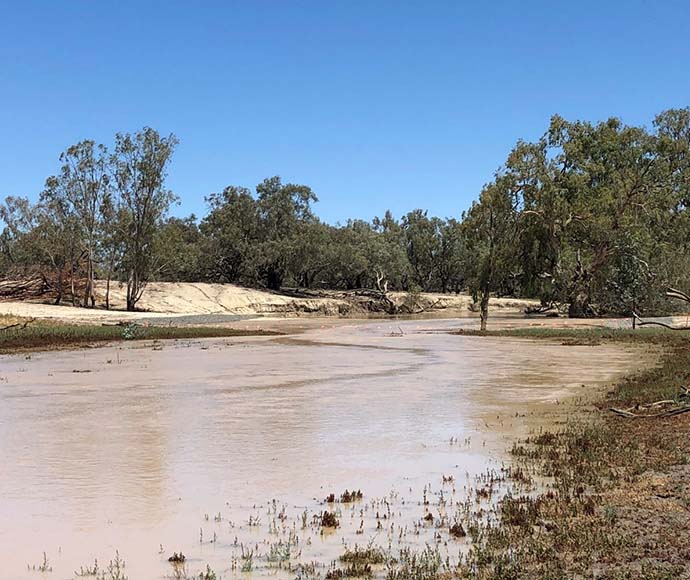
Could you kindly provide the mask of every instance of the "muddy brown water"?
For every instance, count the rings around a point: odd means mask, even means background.
[[[326,567],[349,544],[374,542],[384,546],[423,545],[438,532],[420,528],[422,495],[443,493],[442,476],[454,476],[444,492],[458,503],[477,475],[500,468],[510,441],[557,417],[562,402],[648,363],[649,356],[636,348],[615,345],[571,346],[528,340],[451,336],[440,332],[459,325],[453,320],[313,324],[305,333],[294,336],[116,345],[97,349],[0,357],[0,578],[36,578],[45,551],[53,579],[74,578],[74,572],[98,559],[101,569],[119,550],[129,580],[166,578],[173,572],[166,559],[175,551],[184,551],[190,576],[209,563],[222,578],[238,575],[250,552],[253,574],[293,576],[283,552],[287,544],[291,564],[313,562]],[[347,489],[362,489],[364,501],[334,506],[342,526],[324,535],[313,518],[325,508],[323,497]],[[445,538],[442,543],[450,554],[458,549]]]

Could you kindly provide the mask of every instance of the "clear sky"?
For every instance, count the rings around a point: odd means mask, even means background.
[[[38,195],[46,176],[58,170],[58,155],[66,146],[88,137],[108,144],[116,131],[134,131],[145,125],[176,134],[180,140],[167,183],[183,200],[174,213],[205,212],[204,196],[232,183],[251,187],[268,175],[312,186],[320,199],[316,213],[331,223],[351,217],[372,218],[389,208],[398,216],[417,206],[443,217],[460,215],[519,138],[537,139],[553,114],[595,121],[618,115],[631,124],[651,124],[654,114],[666,108],[690,106],[690,1],[506,1],[248,0],[240,1],[54,0],[0,0],[0,195]]]

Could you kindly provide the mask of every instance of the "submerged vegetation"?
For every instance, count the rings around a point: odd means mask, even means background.
[[[340,524],[339,520],[336,513],[331,511],[323,511],[320,519],[322,528],[337,528]]]
[[[459,576],[491,580],[538,578],[661,579],[690,576],[690,551],[684,539],[690,526],[690,438],[690,419],[687,415],[666,419],[625,419],[607,413],[606,407],[665,399],[679,392],[679,386],[690,384],[690,339],[666,332],[549,331],[520,330],[491,333],[503,335],[577,339],[594,336],[604,340],[642,341],[663,346],[664,354],[659,366],[622,380],[599,405],[604,415],[593,420],[573,419],[559,431],[541,432],[512,449],[515,464],[550,482],[540,494],[507,495],[498,503],[498,521],[474,521],[468,526],[473,539],[471,548],[458,570]]]
[[[599,413],[579,414],[576,408],[562,428],[540,431],[513,446],[511,463],[499,472],[488,472],[470,488],[467,501],[453,503],[454,478],[443,476],[441,490],[433,493],[426,486],[419,506],[424,512],[415,531],[402,529],[396,534],[394,524],[377,528],[388,538],[388,548],[374,546],[346,548],[340,558],[341,567],[331,568],[325,578],[384,577],[388,580],[449,580],[453,578],[491,580],[594,578],[604,580],[662,580],[690,577],[690,548],[686,541],[690,520],[690,415],[662,418],[623,418],[608,412],[609,407],[644,404],[669,397],[684,406],[689,393],[680,387],[690,384],[690,340],[681,334],[654,329],[640,331],[541,329],[491,332],[487,335],[556,340],[585,346],[606,341],[645,344],[662,352],[658,366],[622,379],[598,404]],[[420,550],[401,542],[398,551],[392,547],[392,539],[404,540],[407,533],[419,534],[424,529],[433,532],[434,541]],[[452,558],[451,537],[460,545],[459,555]],[[377,521],[386,520],[376,512]]]
[[[338,501],[342,503],[349,503],[363,499],[363,494],[361,490],[356,490],[350,491],[346,489],[340,496],[341,497],[337,498],[334,493],[328,495],[325,500],[326,503],[334,503]]]
[[[508,463],[462,479],[459,472],[435,473],[433,482],[374,498],[350,489],[299,506],[274,500],[251,507],[251,515],[235,522],[225,513],[205,515],[199,535],[199,548],[213,547],[211,562],[177,552],[159,556],[174,578],[228,578],[241,572],[309,580],[339,580],[347,578],[376,578],[388,580],[528,580],[535,579],[660,580],[690,576],[690,548],[686,541],[690,518],[690,414],[667,418],[624,418],[609,412],[609,407],[640,406],[663,398],[685,405],[688,394],[679,387],[690,385],[690,341],[683,334],[654,329],[637,331],[537,329],[483,333],[483,336],[508,336],[577,344],[579,348],[610,341],[649,346],[658,358],[656,366],[623,379],[585,413],[578,413],[577,402],[559,411],[564,419],[555,429],[540,429],[513,445]],[[103,578],[124,578],[124,570],[111,565]],[[80,570],[79,576],[103,573],[97,562]],[[216,546],[226,546],[232,554],[215,555]],[[451,438],[449,450],[460,444]]]

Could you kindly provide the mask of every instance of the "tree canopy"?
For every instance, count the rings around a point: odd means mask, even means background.
[[[560,307],[573,316],[659,312],[667,308],[662,290],[667,286],[688,288],[690,280],[690,109],[671,109],[656,116],[651,128],[626,125],[616,117],[596,124],[553,117],[543,135],[535,142],[519,141],[467,211],[450,218],[430,217],[424,209],[415,209],[397,218],[389,212],[370,221],[349,220],[342,225],[324,224],[313,211],[318,199],[310,187],[269,176],[252,190],[235,184],[206,197],[208,211],[203,217],[169,217],[169,209],[176,199],[164,181],[177,141],[174,135],[163,137],[148,127],[133,135],[116,134],[112,150],[87,139],[69,148],[60,156],[61,168],[49,178],[35,205],[24,198],[8,197],[0,207],[0,274],[5,277],[28,271],[39,272],[58,302],[67,297],[75,304],[94,305],[93,281],[98,277],[127,285],[128,307],[134,309],[148,280],[227,282],[276,290],[286,287],[456,292],[467,289],[475,298],[485,325],[490,295],[539,298],[544,309]]]

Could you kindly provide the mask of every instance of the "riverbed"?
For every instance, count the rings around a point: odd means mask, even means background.
[[[327,568],[347,544],[422,545],[437,540],[450,555],[459,549],[439,528],[420,524],[427,495],[460,506],[467,491],[484,474],[501,472],[511,442],[551,423],[565,420],[564,405],[578,397],[589,397],[616,378],[649,363],[650,355],[637,347],[617,345],[565,346],[557,342],[448,335],[461,322],[448,320],[312,323],[301,333],[288,336],[122,344],[100,348],[0,357],[0,578],[36,578],[45,554],[52,579],[75,578],[74,572],[96,560],[101,568],[119,552],[130,580],[170,577],[172,552],[184,552],[190,576],[209,565],[225,578],[250,568],[255,575],[294,575],[294,567],[300,563]],[[325,504],[325,496],[347,490],[362,490],[363,498],[354,502]],[[336,512],[339,528],[323,530],[319,517],[324,510]]]

